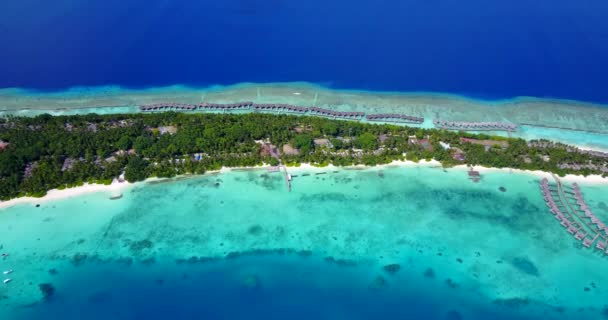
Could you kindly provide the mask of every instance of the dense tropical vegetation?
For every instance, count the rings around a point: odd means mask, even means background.
[[[265,163],[295,165],[306,162],[321,166],[329,164],[344,166],[357,164],[374,165],[405,159],[416,161],[423,159],[436,159],[446,166],[464,164],[542,170],[561,174],[606,174],[605,168],[606,158],[601,155],[581,152],[564,145],[545,142],[534,144],[518,139],[391,125],[379,125],[312,117],[259,114],[193,114],[166,112],[149,114],[82,115],[64,116],[11,117],[0,120],[0,199],[4,200],[24,195],[43,196],[49,189],[76,186],[86,182],[109,183],[120,176],[131,182],[153,177],[170,177],[182,174],[199,174],[222,167],[254,166]],[[575,163],[589,165],[574,169],[562,165]]]

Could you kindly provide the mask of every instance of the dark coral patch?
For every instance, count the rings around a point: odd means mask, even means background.
[[[342,259],[337,259],[333,257],[329,256],[324,258],[325,261],[331,264],[334,264],[340,266],[356,266],[357,264],[356,262],[352,260]]]
[[[247,232],[252,235],[259,235],[263,232],[263,228],[259,225],[254,225],[249,227]]]
[[[55,294],[55,290],[54,286],[50,283],[43,283],[38,285],[40,292],[41,290],[43,300],[47,301],[48,300]]]
[[[529,305],[531,301],[529,299],[525,298],[511,298],[507,299],[497,299],[493,301],[493,303],[499,305],[511,308],[519,308],[523,306]]]
[[[144,265],[148,266],[153,264],[157,262],[156,261],[155,257],[151,257],[141,260],[141,263]]]
[[[77,253],[72,257],[71,262],[74,266],[79,266],[85,263],[88,257],[87,254],[83,253]]]
[[[153,247],[153,243],[149,240],[148,239],[144,239],[144,240],[132,242],[129,247],[130,251],[136,254],[146,249],[149,249]]]
[[[396,274],[401,268],[402,267],[398,264],[388,264],[383,267],[383,270],[392,275]]]
[[[459,284],[454,281],[450,278],[449,278],[445,280],[446,285],[447,285],[451,288],[455,288],[459,287]]]
[[[515,257],[511,262],[511,263],[515,268],[524,273],[534,276],[539,276],[539,272],[537,268],[528,258],[522,257]]]
[[[427,278],[433,278],[435,277],[435,273],[433,269],[431,268],[427,268],[424,273],[424,276]]]

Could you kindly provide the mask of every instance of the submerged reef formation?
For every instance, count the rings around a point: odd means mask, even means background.
[[[518,270],[526,274],[537,277],[539,276],[539,271],[535,265],[532,261],[525,257],[516,257],[511,260],[511,264]]]
[[[398,264],[388,264],[390,265],[385,265],[383,268],[383,270],[392,275],[396,274],[401,268],[402,267]]]
[[[55,294],[55,290],[54,286],[50,283],[43,283],[38,285],[39,289],[42,295],[42,299],[43,301],[47,301]]]

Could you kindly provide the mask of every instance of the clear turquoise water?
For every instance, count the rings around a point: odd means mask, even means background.
[[[0,287],[0,316],[4,319],[40,319],[49,317],[67,319],[138,319],[154,317],[183,319],[214,318],[289,318],[357,319],[386,317],[440,319],[533,319],[538,317],[575,319],[602,314],[608,292],[608,275],[605,271],[606,257],[582,248],[548,214],[538,190],[538,177],[523,174],[485,173],[480,184],[471,183],[464,170],[423,167],[398,167],[360,170],[292,169],[295,176],[292,193],[287,192],[282,176],[259,170],[234,172],[131,186],[120,200],[108,200],[109,194],[102,193],[32,205],[20,205],[0,211],[0,243],[10,256],[0,262],[2,268],[14,268],[13,282]],[[583,185],[583,191],[597,214],[606,209],[606,187]],[[57,293],[46,301],[41,301],[40,283],[52,283]],[[387,264],[400,264],[400,270],[393,275],[382,269]]]

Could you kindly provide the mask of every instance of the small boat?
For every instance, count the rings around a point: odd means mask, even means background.
[[[11,269],[4,271],[3,274],[6,275],[10,274],[14,271]]]
[[[5,280],[4,278],[3,283],[6,284],[12,281],[12,279],[8,278],[6,279]]]

